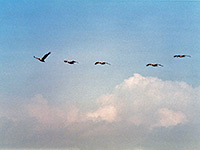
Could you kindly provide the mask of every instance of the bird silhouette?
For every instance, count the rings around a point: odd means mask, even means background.
[[[73,61],[65,60],[64,61],[65,63],[72,64],[79,63],[77,61],[71,60]]]
[[[192,57],[189,55],[174,55],[174,58],[181,58],[188,57]]]
[[[145,66],[151,66],[156,67],[160,66],[163,67],[163,65],[159,64],[154,64],[150,63]]]
[[[111,65],[111,64],[107,62],[97,61],[99,62],[95,62],[95,65],[99,64],[103,65],[108,64],[106,65]]]
[[[46,54],[42,57],[43,58],[32,56],[36,59],[37,59],[42,62],[45,62],[45,60],[48,56],[49,55],[52,53],[50,52]]]

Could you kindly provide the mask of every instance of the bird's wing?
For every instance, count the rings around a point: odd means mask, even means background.
[[[151,64],[147,64],[146,66],[153,65]]]
[[[46,54],[42,57],[42,60],[45,60],[48,56],[49,55],[52,53],[50,52]]]
[[[68,63],[68,61],[66,60],[63,61],[66,63]]]
[[[186,55],[184,56],[191,57],[190,55]]]
[[[95,62],[95,65],[99,64],[99,62]]]
[[[174,57],[179,57],[179,55],[174,55]]]
[[[110,63],[106,62],[104,63],[110,65],[112,65]]]

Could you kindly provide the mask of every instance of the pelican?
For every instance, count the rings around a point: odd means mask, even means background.
[[[178,58],[191,57],[190,55],[174,55],[174,58],[178,57],[176,58]]]
[[[163,65],[159,64],[154,64],[150,63],[145,66],[151,66],[156,67],[160,66],[163,67]]]
[[[50,52],[46,54],[42,57],[43,58],[32,56],[36,59],[37,59],[42,62],[45,62],[45,60],[48,56],[49,55],[52,53]]]
[[[111,65],[111,64],[107,62],[97,61],[99,62],[95,62],[95,65],[99,64],[103,65],[108,64],[106,65]]]
[[[73,61],[65,60],[64,61],[65,63],[72,64],[79,63],[77,61],[71,60]]]

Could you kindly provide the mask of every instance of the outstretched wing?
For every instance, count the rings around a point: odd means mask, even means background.
[[[110,63],[106,62],[104,63],[110,65],[112,65]]]
[[[174,57],[180,57],[180,55],[174,55]]]
[[[71,62],[71,64],[77,63],[79,62],[77,62],[73,60],[69,62]]]
[[[68,60],[64,60],[65,63],[68,63]]]
[[[95,62],[95,65],[99,64],[99,62]]]
[[[189,55],[183,55],[186,57],[192,57]]]
[[[48,56],[49,55],[52,53],[50,52],[46,54],[42,57],[43,62]]]
[[[150,64],[145,65],[148,66],[153,64],[148,63]]]

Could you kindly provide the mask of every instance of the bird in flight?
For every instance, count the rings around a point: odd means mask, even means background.
[[[64,61],[65,63],[72,64],[79,63],[77,61],[71,60],[73,61],[65,60]]]
[[[97,61],[99,62],[95,62],[95,65],[99,64],[103,65],[108,64],[106,65],[111,65],[111,64],[107,62]]]
[[[36,59],[37,59],[42,62],[45,62],[45,60],[48,56],[49,55],[52,53],[50,52],[46,54],[42,57],[43,58],[32,56]]]
[[[178,58],[191,57],[190,55],[174,55],[174,58],[178,57],[176,58]]]
[[[160,66],[163,67],[163,65],[159,64],[154,64],[150,63],[145,66],[151,66],[156,67]]]

